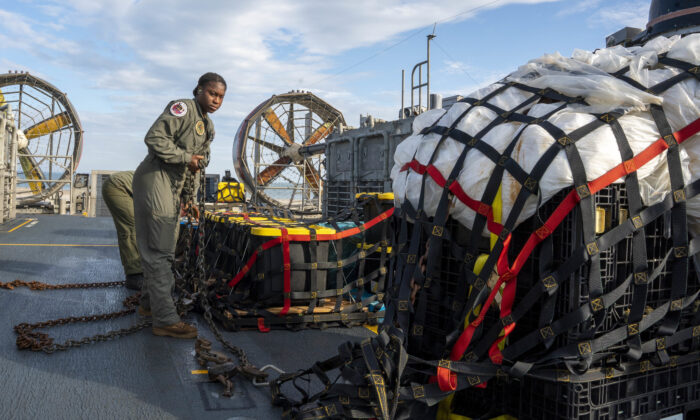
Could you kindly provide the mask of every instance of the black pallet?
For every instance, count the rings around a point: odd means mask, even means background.
[[[615,245],[600,253],[600,274],[605,293],[614,289],[632,273],[632,235]],[[591,264],[585,264],[573,273],[568,279],[561,281],[557,293],[554,319],[589,303],[588,277]],[[569,257],[574,250],[584,244],[580,209],[577,205],[552,234],[553,246],[553,271]],[[604,222],[606,232],[629,218],[625,185],[613,184],[594,195],[595,208]],[[670,237],[670,221],[663,215],[645,227],[648,269],[653,270],[662,260],[672,245]],[[530,236],[551,214],[568,192],[563,190],[539,208],[536,215],[519,225],[513,234],[509,257],[512,261]],[[623,295],[608,311],[602,325],[597,328],[595,336],[599,336],[615,328],[626,325],[626,317],[632,305],[633,286],[629,286]],[[539,257],[540,245],[532,253],[518,276],[516,306],[521,298],[540,280]],[[671,276],[669,270],[665,268],[654,282],[648,285],[646,307],[655,308],[669,301],[671,290]],[[511,337],[515,339],[538,328],[542,300],[518,323]],[[582,324],[555,338],[555,347],[578,341],[592,325]],[[688,295],[700,289],[697,277],[691,267],[688,282]],[[654,334],[655,329],[651,328],[642,336],[648,338]],[[684,316],[686,321],[693,315],[686,310]]]
[[[526,376],[520,380],[513,380],[501,397],[505,404],[505,413],[516,417],[520,420],[533,419],[557,419],[610,420],[634,418],[651,419],[658,419],[682,413],[684,419],[700,419],[700,359],[689,363],[673,366],[656,367],[647,362],[648,368],[644,371],[616,377],[585,382],[557,382]]]
[[[511,385],[509,378],[500,378],[493,378],[488,381],[487,387],[483,388],[472,387],[456,392],[451,403],[451,413],[473,419],[492,419],[504,414],[506,411],[505,402],[505,394]]]
[[[357,193],[376,192],[387,192],[383,181],[379,180],[375,181],[359,181],[353,182],[349,181],[327,181],[324,186],[326,191],[326,206],[327,216],[332,217],[336,215],[345,209],[353,207],[355,203],[355,196]]]
[[[413,327],[409,332],[409,353],[416,356],[432,360],[442,358],[448,354],[450,349],[446,346],[446,336],[456,329],[462,326],[455,323],[455,315],[452,304],[455,299],[460,281],[464,281],[464,277],[460,274],[464,267],[463,257],[457,257],[462,255],[470,236],[470,231],[450,217],[445,225],[445,230],[450,232],[452,240],[441,240],[442,248],[439,267],[439,274],[435,286],[430,286],[431,290],[423,295],[428,301],[421,340],[413,340],[414,334]],[[488,253],[488,239],[484,238],[480,249],[481,253]],[[418,306],[418,300],[422,297],[419,292],[414,308]],[[425,247],[421,247],[420,254],[425,252]],[[426,242],[427,232],[422,241]],[[487,317],[487,321],[492,318]]]

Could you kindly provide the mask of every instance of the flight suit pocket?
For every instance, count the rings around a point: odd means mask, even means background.
[[[178,219],[176,218],[153,215],[150,224],[149,247],[160,252],[173,253],[175,249]]]

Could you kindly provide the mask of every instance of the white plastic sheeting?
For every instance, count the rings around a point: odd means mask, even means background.
[[[677,131],[700,117],[700,85],[696,78],[688,78],[657,96],[641,90],[609,74],[630,65],[627,76],[646,87],[651,87],[678,74],[682,70],[658,64],[658,55],[666,52],[668,57],[700,65],[700,33],[682,37],[657,37],[643,46],[628,48],[617,46],[592,52],[576,50],[570,59],[557,54],[546,55],[526,64],[500,82],[474,92],[469,96],[479,100],[511,80],[536,88],[549,88],[566,95],[583,97],[588,105],[571,104],[549,117],[548,121],[568,133],[596,119],[591,113],[620,112],[625,114],[618,119],[635,155],[661,137],[648,110],[650,104],[661,104],[673,130]],[[404,165],[415,159],[423,165],[433,164],[446,179],[465,146],[449,137],[438,148],[439,134],[420,135],[420,131],[433,124],[449,127],[468,110],[455,127],[474,137],[495,118],[496,114],[486,107],[457,103],[447,112],[440,110],[429,111],[416,118],[412,135],[398,145],[394,158],[395,164],[391,173],[396,204],[400,206],[407,199],[417,208],[421,190],[425,188],[423,210],[430,216],[435,214],[442,190],[429,176],[424,177],[411,170],[401,171]],[[503,122],[480,138],[501,153],[523,128],[511,157],[528,173],[555,140],[542,127],[514,122]],[[589,181],[594,180],[622,162],[617,143],[609,125],[603,125],[576,142]],[[531,196],[517,222],[522,222],[535,213],[538,202],[545,202],[558,192],[573,185],[573,178],[565,153],[562,149],[541,178],[539,197]],[[650,205],[660,201],[671,191],[665,152],[637,170],[644,205]],[[495,165],[491,160],[475,148],[469,152],[457,179],[465,192],[474,199],[480,200]],[[700,136],[696,135],[682,143],[681,158],[686,182],[700,178]],[[487,102],[506,110],[513,110],[533,95],[516,87],[509,87]],[[502,181],[503,221],[507,218],[521,187],[506,171]],[[450,215],[470,229],[476,213],[454,197]],[[700,196],[688,201],[689,224],[694,235],[700,233]],[[536,103],[517,111],[535,117],[541,117],[559,107],[562,103]]]

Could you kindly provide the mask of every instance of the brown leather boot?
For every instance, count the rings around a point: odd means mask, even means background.
[[[152,316],[151,310],[145,308],[142,306],[140,304],[137,310],[138,315],[145,317],[148,317]]]
[[[168,326],[160,327],[153,327],[151,332],[155,335],[160,336],[167,336],[177,338],[190,339],[196,337],[198,332],[196,327],[192,326],[181,321],[179,322]]]

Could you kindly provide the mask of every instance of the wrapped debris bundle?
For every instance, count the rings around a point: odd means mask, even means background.
[[[274,391],[300,375],[317,375],[327,386],[325,392],[298,400],[282,399],[292,417],[328,416],[403,418],[426,414],[411,401],[433,406],[443,400],[453,411],[470,398],[461,391],[486,388],[510,405],[500,412],[535,417],[589,415],[587,411],[560,400],[590,401],[574,389],[603,389],[634,374],[629,399],[665,385],[650,376],[650,366],[675,367],[694,372],[699,371],[700,321],[697,301],[700,285],[692,259],[700,244],[694,237],[700,232],[700,83],[700,33],[683,37],[657,37],[645,45],[626,48],[619,46],[590,52],[577,50],[570,59],[554,53],[531,61],[501,81],[472,94],[447,110],[431,110],[415,118],[412,134],[397,147],[392,175],[398,228],[388,276],[384,334],[297,375],[284,376],[275,384]],[[600,405],[628,416],[679,408],[700,391],[700,375],[688,375],[679,394],[651,408],[610,395],[620,406]],[[553,385],[558,385],[556,395],[536,396],[532,391]],[[358,388],[371,390],[356,404]],[[528,383],[506,391],[497,385]],[[332,369],[339,369],[339,380],[328,380]],[[541,408],[523,412],[522,405]],[[649,389],[634,385],[654,383]],[[456,392],[459,398],[444,400]]]
[[[523,184],[516,176],[530,174],[548,149],[567,133],[576,133],[575,145],[588,181],[594,180],[623,161],[615,134],[617,124],[622,129],[632,152],[635,156],[659,138],[659,131],[648,107],[661,106],[673,132],[685,127],[699,116],[697,74],[691,71],[700,58],[700,34],[684,37],[656,38],[643,47],[624,48],[620,46],[591,52],[576,50],[570,59],[554,53],[532,61],[499,82],[473,93],[465,100],[446,111],[439,109],[423,113],[414,121],[414,133],[397,147],[392,177],[397,208],[407,199],[414,208],[418,208],[421,191],[424,195],[422,207],[427,216],[434,216],[443,188],[435,182],[423,182],[422,171],[405,170],[413,162],[434,166],[445,179],[449,177],[464,149],[474,148],[466,156],[455,179],[469,197],[480,199],[502,155],[508,157],[508,165],[520,173],[505,170],[502,182],[503,218],[507,219]],[[538,204],[546,202],[559,191],[575,184],[566,151],[562,149],[553,158],[538,181],[538,194],[531,194],[517,218],[516,225],[533,215]],[[658,203],[670,189],[667,164],[664,154],[659,154],[637,171],[643,205]],[[700,177],[700,145],[691,142],[681,147],[680,154],[685,182]],[[455,197],[450,215],[467,227],[473,226],[476,211]],[[697,231],[700,201],[697,197],[688,204],[691,222]],[[576,131],[605,115],[615,120],[596,122],[584,133]],[[460,133],[461,139],[444,135],[448,128]],[[468,141],[475,137],[488,146],[471,146]],[[682,61],[687,64],[677,68],[672,60]],[[693,177],[688,171],[689,165],[696,169]]]

